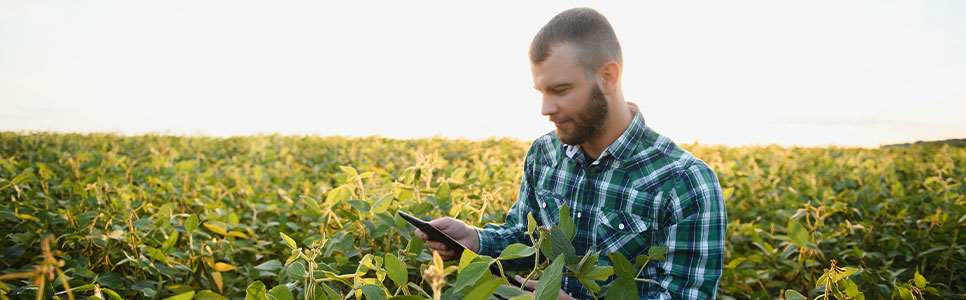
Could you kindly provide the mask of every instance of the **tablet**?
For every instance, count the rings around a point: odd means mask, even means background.
[[[439,230],[430,224],[405,212],[398,211],[398,214],[411,224],[430,236],[431,239],[445,244],[449,248],[455,251],[455,256],[460,258],[465,247],[447,234]]]
[[[430,236],[431,239],[441,242],[451,249],[455,250],[456,257],[461,257],[462,251],[467,248],[445,233],[439,230],[427,222],[409,214],[401,211],[396,212],[409,223],[418,228],[425,233]],[[513,276],[510,276],[505,278],[513,285],[518,287],[522,285],[522,283],[516,280]],[[489,267],[494,274],[498,274],[500,271],[497,266],[494,264]],[[528,288],[524,290],[530,291]]]

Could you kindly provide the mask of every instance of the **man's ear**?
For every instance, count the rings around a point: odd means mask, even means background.
[[[621,66],[614,62],[615,61],[611,61],[602,66],[598,73],[601,75],[600,78],[602,80],[601,85],[604,95],[611,95],[616,93],[620,81],[621,73]]]

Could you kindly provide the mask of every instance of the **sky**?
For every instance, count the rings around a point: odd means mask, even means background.
[[[223,136],[279,133],[407,138],[434,136],[476,139],[505,136],[529,141],[554,129],[546,116],[540,115],[540,94],[534,90],[527,53],[532,36],[557,13],[574,6],[591,6],[609,18],[623,47],[624,65],[622,84],[626,99],[639,105],[648,126],[677,142],[732,145],[875,146],[894,143],[966,137],[966,1],[632,1],[481,1],[460,4],[453,1],[22,1],[0,0],[0,131],[110,132],[133,135],[147,133]]]

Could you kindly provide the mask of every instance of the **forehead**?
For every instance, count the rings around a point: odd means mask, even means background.
[[[580,80],[584,79],[584,72],[577,62],[576,58],[577,52],[574,46],[568,43],[562,43],[551,48],[550,55],[542,62],[538,64],[531,64],[531,69],[535,88],[542,90],[543,88],[565,83],[573,84]]]

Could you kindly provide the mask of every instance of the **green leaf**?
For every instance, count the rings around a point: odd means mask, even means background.
[[[589,271],[583,275],[587,277],[595,280],[604,281],[609,277],[614,274],[614,270],[612,266],[595,266]]]
[[[840,288],[844,286],[846,295],[850,297],[857,297],[855,296],[859,293],[857,287],[857,286],[853,281],[848,279],[843,279],[840,284]]]
[[[268,300],[266,293],[266,288],[264,284],[260,281],[256,281],[247,286],[245,300]]]
[[[608,255],[610,259],[614,268],[614,272],[618,278],[625,277],[633,278],[636,274],[636,273],[633,267],[623,254],[619,252],[614,252]]]
[[[388,299],[391,300],[429,300],[426,298],[421,296],[415,295],[403,295],[399,296],[394,296]],[[333,300],[339,300],[342,298],[337,298]]]
[[[916,286],[920,289],[926,288],[925,287],[927,283],[927,281],[926,280],[917,270],[914,275],[914,282]]]
[[[494,295],[498,296],[498,300],[501,296],[503,299],[507,299],[522,295],[525,293],[517,287],[512,286],[504,284],[502,284],[495,290]]]
[[[464,268],[463,271],[458,274],[456,282],[453,287],[457,292],[461,292],[465,288],[470,286],[476,283],[479,279],[484,277],[489,272],[489,268],[490,264],[483,262],[473,262]]]
[[[593,267],[598,263],[600,251],[597,251],[591,255],[587,255],[581,264],[578,268],[578,274],[586,274],[591,271]]]
[[[654,246],[648,249],[648,256],[653,260],[662,261],[666,261],[665,255],[667,251],[669,248],[668,247],[660,246]]]
[[[142,254],[146,253],[151,259],[164,263],[166,262],[166,257],[161,250],[148,246],[144,246]]]
[[[117,300],[125,300],[119,294],[114,291],[110,289],[104,288],[102,288],[101,291],[108,295],[110,299]],[[186,298],[178,298],[178,300],[187,299],[191,299],[190,295]],[[166,299],[170,299],[174,297],[170,297]],[[195,293],[192,290],[191,294]]]
[[[442,203],[443,203],[450,200],[450,187],[448,183],[444,183],[440,185],[439,186],[435,195],[436,199]]]
[[[326,198],[325,203],[326,207],[330,207],[335,204],[344,200],[347,196],[345,192],[347,190],[341,186],[330,190],[326,194]],[[320,211],[321,213],[321,208]]]
[[[348,176],[347,181],[354,181],[359,175],[357,171],[354,167],[350,166],[340,166],[339,168]]]
[[[544,239],[540,242],[539,249],[543,256],[547,258],[557,257],[556,256],[552,247],[552,240],[549,235],[546,235]]]
[[[569,241],[572,241],[575,236],[576,232],[576,226],[573,220],[570,215],[570,211],[568,205],[564,204],[561,208],[559,214],[559,226],[564,233],[567,237]]]
[[[291,277],[298,280],[303,280],[307,276],[304,264],[300,261],[296,261],[289,265],[287,269],[287,274]]]
[[[117,274],[113,272],[108,272],[98,276],[97,281],[99,283],[103,286],[114,289],[120,288],[123,283],[122,278]]]
[[[908,288],[897,286],[896,288],[902,300],[914,300],[913,296]]]
[[[474,287],[463,299],[466,300],[485,300],[489,299],[496,289],[504,282],[504,278],[494,278],[488,280],[481,284]]]
[[[290,290],[283,284],[279,284],[270,290],[268,294],[274,297],[278,300],[294,300],[294,296]]]
[[[326,284],[322,284],[321,286],[325,293],[326,297],[330,298],[328,299],[338,300],[343,298],[337,291],[328,285]]]
[[[632,277],[618,275],[618,277],[608,288],[605,300],[635,300],[639,299],[638,294],[638,288]]]
[[[639,269],[646,265],[650,260],[650,259],[651,258],[646,255],[642,254],[638,256],[637,256],[635,260],[634,269]]]
[[[408,276],[407,269],[406,265],[402,262],[394,254],[390,253],[386,254],[384,262],[386,270],[390,279],[395,282],[397,286],[405,286],[408,281]],[[463,252],[469,252],[468,250]]]
[[[378,199],[373,203],[371,211],[376,214],[380,214],[386,212],[390,206],[392,202],[392,194],[390,193],[383,196]]]
[[[527,227],[527,233],[528,235],[533,233],[537,226],[536,220],[534,218],[532,214],[533,213],[528,212],[527,217],[527,222],[528,220]]]
[[[425,242],[424,240],[417,238],[413,237],[410,241],[407,250],[408,253],[416,255],[420,254],[424,248]],[[463,253],[472,252],[470,251],[463,251]]]
[[[600,291],[600,285],[593,279],[583,276],[579,276],[578,279],[584,286],[586,288],[594,292],[595,293],[599,293]]]
[[[177,295],[165,298],[163,299],[166,300],[190,300],[194,297],[195,293],[195,291],[191,291],[183,293]]]
[[[568,266],[570,261],[574,260],[576,264],[578,259],[575,253],[576,250],[570,240],[561,229],[559,226],[553,226],[550,233],[551,245],[552,250],[554,255],[564,254],[564,258],[568,261]],[[549,257],[556,257],[554,256],[546,256]]]
[[[283,240],[290,249],[296,249],[298,248],[296,242],[284,233],[280,232],[280,235]]]
[[[300,198],[309,208],[312,212],[316,213],[321,215],[323,212],[321,208],[318,203],[312,198],[307,196],[302,195]]]
[[[166,251],[175,245],[179,237],[179,232],[173,229],[172,229],[170,234],[168,237],[162,245],[162,251]]]
[[[785,300],[807,300],[807,298],[798,292],[794,290],[786,290],[785,295]]]
[[[552,300],[557,298],[562,282],[562,273],[565,260],[564,254],[559,254],[545,270],[538,283],[534,293],[534,300]]]
[[[465,267],[471,263],[479,256],[471,251],[463,251],[461,255],[461,257],[459,261],[458,272],[462,272]]]
[[[199,220],[197,216],[195,215],[190,215],[185,221],[185,229],[189,234],[194,232],[193,231],[198,227]]]
[[[227,300],[229,299],[225,297],[213,292],[210,290],[203,290],[199,292],[198,292],[195,298],[195,300]]]
[[[506,247],[497,259],[500,260],[507,260],[519,258],[523,257],[527,257],[535,253],[535,249],[526,245],[520,243],[516,243]]]
[[[363,295],[364,294],[368,300],[386,300],[387,296],[386,292],[380,286],[372,284],[367,284],[362,286]]]
[[[840,278],[845,278],[854,274],[858,271],[858,269],[851,267],[843,267],[844,271],[838,274]]]
[[[265,262],[256,266],[255,265],[255,269],[265,271],[276,271],[281,269],[283,265],[280,261],[276,260],[271,260],[266,262]]]
[[[789,240],[794,244],[800,247],[806,247],[809,241],[809,234],[801,224],[795,220],[789,220],[787,227],[788,235]]]

